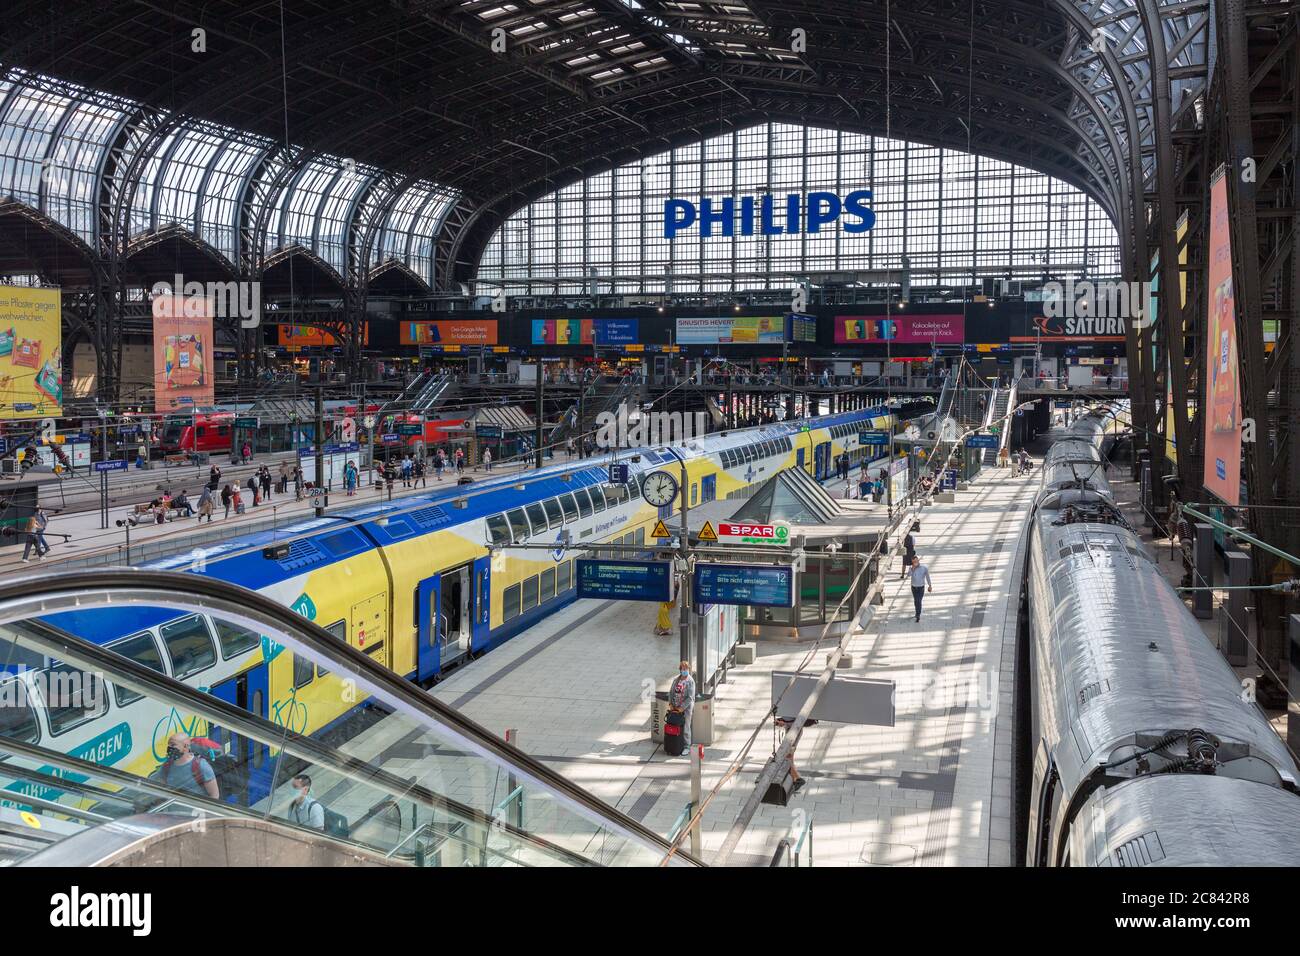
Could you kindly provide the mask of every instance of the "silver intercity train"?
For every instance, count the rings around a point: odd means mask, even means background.
[[[1297,766],[1290,752],[1144,548],[1115,503],[1100,452],[1104,419],[1096,414],[1083,417],[1046,456],[1033,517],[1027,575],[1032,778],[1028,795],[1026,861],[1029,866],[1300,865],[1300,796],[1296,795]]]

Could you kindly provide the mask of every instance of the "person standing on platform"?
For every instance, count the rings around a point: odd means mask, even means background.
[[[268,502],[271,498],[272,482],[272,477],[268,467],[264,466],[260,469],[260,482],[263,500]]]
[[[289,465],[287,460],[281,462],[279,468],[279,483],[278,492],[281,494],[287,494],[289,480],[290,476]]]
[[[691,741],[691,718],[696,689],[695,682],[691,674],[689,661],[683,660],[679,664],[679,672],[672,682],[669,692],[669,710],[683,714],[682,734],[684,747],[689,748]]]
[[[482,460],[487,472],[491,472],[492,470],[493,457],[490,449],[485,449]]]
[[[220,481],[222,474],[221,470],[215,463],[210,467],[208,486],[213,493],[217,492],[220,487]]]
[[[413,487],[418,486],[418,487],[427,488],[427,467],[425,457],[419,456],[414,460],[413,471]]]
[[[302,470],[300,465],[295,464],[293,468],[292,474],[295,491],[295,500],[301,501],[303,497],[304,481]]]
[[[868,479],[864,473],[860,478],[858,485],[859,491],[859,499],[865,501],[870,497],[874,496],[873,485]]]
[[[912,559],[911,574],[911,586],[915,607],[915,619],[918,623],[921,617],[923,597],[928,589],[931,593],[933,589],[928,567],[921,563],[919,556],[914,554]]]
[[[224,518],[228,519],[232,505],[233,493],[231,485],[228,483],[222,488],[221,497],[224,508]]]

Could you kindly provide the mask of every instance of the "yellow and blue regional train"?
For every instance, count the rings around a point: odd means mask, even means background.
[[[208,575],[261,592],[315,622],[398,675],[427,686],[449,667],[490,650],[576,598],[573,554],[596,544],[644,545],[657,519],[670,517],[674,507],[656,508],[643,501],[639,481],[654,470],[666,469],[678,480],[685,465],[690,506],[742,495],[780,470],[801,466],[818,478],[830,477],[835,458],[846,451],[855,464],[876,450],[858,444],[859,431],[892,426],[889,408],[877,408],[718,433],[688,443],[620,452],[623,462],[635,457],[626,486],[607,483],[609,456],[429,490],[427,494],[348,508],[269,532],[239,536],[206,551],[200,564],[189,554],[152,563],[152,568]],[[203,615],[185,615],[159,608],[98,609],[49,615],[37,626],[54,627],[102,645],[302,735],[323,732],[361,705],[341,691],[340,680],[257,634]],[[276,755],[265,746],[209,726],[196,715],[178,714],[121,687],[89,695],[93,708],[41,701],[41,687],[56,686],[67,665],[40,659],[9,662],[0,682],[24,681],[27,707],[0,707],[0,737],[12,737],[146,777],[166,759],[166,737],[176,731],[216,738],[248,770],[248,791],[230,798],[253,804],[269,793]],[[5,788],[55,800],[59,793],[20,780]],[[512,545],[554,543],[553,551]]]

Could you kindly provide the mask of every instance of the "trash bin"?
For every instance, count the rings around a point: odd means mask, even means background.
[[[657,691],[654,698],[651,702],[651,729],[652,741],[662,744],[664,738],[663,729],[664,718],[668,710],[668,699],[669,695],[667,691]]]

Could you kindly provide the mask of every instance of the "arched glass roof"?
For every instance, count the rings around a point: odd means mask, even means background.
[[[152,148],[141,166],[128,217],[131,239],[169,227],[182,226],[237,265],[242,212],[255,214],[258,201],[271,205],[262,253],[301,244],[346,276],[348,233],[360,200],[381,173],[341,157],[322,155],[310,159],[279,188],[267,195],[284,165],[283,153],[272,140],[197,119],[178,124]],[[0,79],[0,194],[24,202],[66,227],[92,246],[98,241],[98,182],[110,149],[119,139],[124,165],[149,141],[136,104],[57,80],[10,69]],[[395,199],[389,189],[372,189],[366,199],[374,211],[391,199],[369,266],[395,257],[427,281],[432,281],[431,243],[434,229],[456,193],[433,183],[420,180]],[[253,208],[240,210],[246,200]]]

